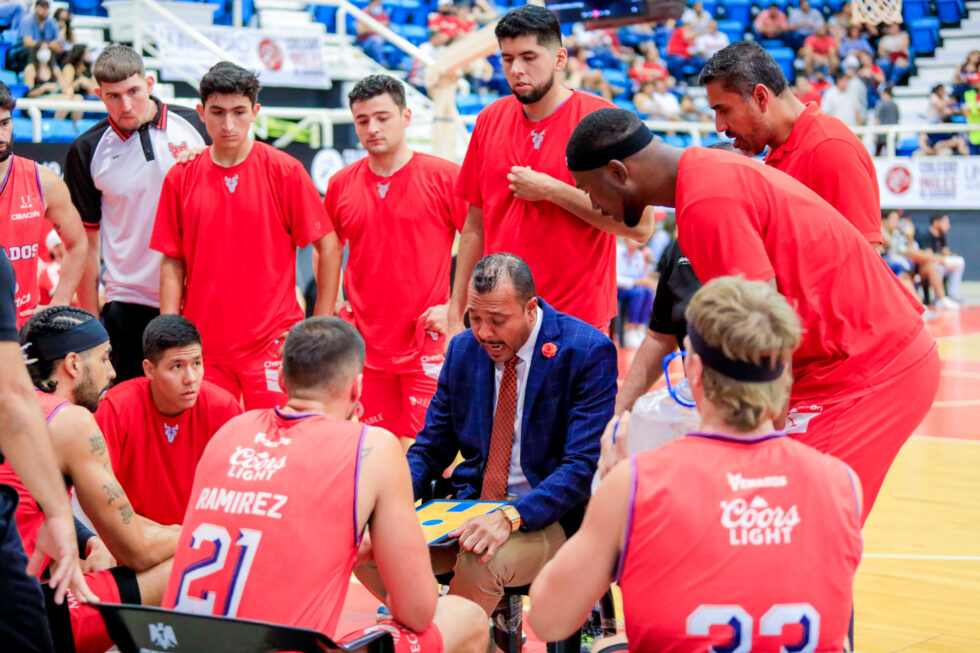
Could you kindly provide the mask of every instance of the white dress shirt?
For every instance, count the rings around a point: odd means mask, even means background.
[[[531,487],[521,467],[521,427],[529,367],[533,357],[543,317],[543,312],[539,304],[536,310],[535,319],[535,324],[527,340],[517,353],[518,361],[516,366],[517,398],[515,416],[514,438],[508,480],[508,494],[520,497],[531,491]],[[501,362],[495,362],[494,389],[494,410],[496,410],[497,399],[505,365]]]

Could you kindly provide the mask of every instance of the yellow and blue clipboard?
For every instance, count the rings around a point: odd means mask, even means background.
[[[466,520],[472,517],[487,514],[507,504],[505,502],[485,501],[433,500],[419,507],[416,511],[427,543],[431,546],[448,545],[451,541],[448,534],[460,527]]]

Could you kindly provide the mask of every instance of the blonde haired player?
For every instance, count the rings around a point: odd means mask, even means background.
[[[801,340],[800,322],[787,301],[766,283],[721,276],[697,291],[686,311],[688,324],[686,372],[701,419],[699,432],[626,460],[628,413],[611,421],[603,438],[603,457],[599,468],[609,472],[590,504],[581,529],[558,552],[532,585],[529,624],[546,641],[559,641],[579,627],[612,580],[622,588],[627,642],[608,643],[597,650],[665,651],[744,650],[774,651],[795,645],[806,651],[842,651],[848,630],[854,574],[861,556],[859,483],[855,474],[842,462],[787,437],[773,426],[789,398],[791,357]]]

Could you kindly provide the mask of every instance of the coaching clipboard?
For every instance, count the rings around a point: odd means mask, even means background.
[[[506,504],[505,502],[483,501],[433,500],[419,507],[416,511],[427,543],[431,546],[443,543],[448,539],[448,534],[460,526],[468,519],[472,517],[489,513]]]

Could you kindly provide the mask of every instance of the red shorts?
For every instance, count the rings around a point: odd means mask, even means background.
[[[100,613],[95,607],[78,601],[69,590],[62,605],[56,605],[48,598],[48,616],[57,651],[63,647],[59,642],[73,641],[75,653],[103,653],[114,645],[109,636]],[[139,603],[140,599],[137,581],[134,572],[121,566],[114,568],[84,575],[86,582],[91,590],[102,602],[115,603]],[[49,590],[45,593],[50,597]]]
[[[432,397],[435,393],[438,379],[445,358],[443,354],[444,339],[440,338],[426,344],[422,349],[416,371],[394,372],[364,367],[362,402],[363,413],[359,415],[360,421],[366,425],[384,428],[401,438],[405,437],[414,439],[424,424],[425,414]]]
[[[393,636],[395,653],[443,653],[443,643],[441,634],[435,623],[431,623],[426,630],[421,633],[416,633],[394,621],[389,619],[372,626],[345,635],[339,643],[343,644],[360,638],[366,635],[380,631],[388,632]]]
[[[867,518],[891,464],[901,448],[928,413],[938,390],[940,371],[940,361],[936,344],[927,330],[923,329],[918,336],[858,393],[841,400],[817,401],[799,400],[792,405],[787,417],[786,430],[792,437],[819,450],[839,458],[852,468],[861,482],[863,491],[862,525]]]
[[[223,388],[240,400],[246,410],[277,407],[285,404],[287,397],[280,383],[280,374],[282,362],[279,352],[283,341],[277,338],[271,342],[258,354],[231,364],[219,364],[205,360],[205,379]]]

